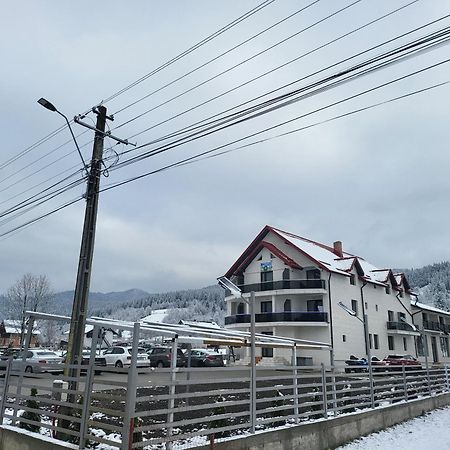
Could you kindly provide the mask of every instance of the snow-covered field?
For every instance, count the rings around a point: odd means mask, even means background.
[[[450,450],[450,407],[433,411],[424,415],[395,426],[383,431],[369,435],[339,448],[341,450],[371,450],[375,449],[392,450],[423,450],[429,448],[440,450]]]

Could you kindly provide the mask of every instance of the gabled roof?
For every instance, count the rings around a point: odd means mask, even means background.
[[[228,271],[225,275],[228,278],[242,272],[253,260],[259,251],[264,247],[268,248],[273,254],[281,259],[286,265],[296,268],[301,268],[296,261],[289,257],[273,244],[264,240],[269,233],[273,233],[298,252],[305,256],[324,270],[346,276],[350,276],[350,271],[355,270],[359,277],[367,282],[384,286],[390,282],[394,288],[399,290],[402,284],[408,293],[410,288],[404,274],[393,274],[392,269],[380,269],[368,262],[364,258],[345,252],[339,256],[333,247],[318,242],[266,225]]]

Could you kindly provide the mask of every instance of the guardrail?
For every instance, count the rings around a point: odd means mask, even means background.
[[[421,368],[414,366],[389,367],[383,372],[368,373],[366,367],[355,373],[345,373],[345,366],[272,366],[256,366],[256,381],[254,391],[252,387],[252,372],[249,366],[162,369],[148,368],[122,368],[95,366],[42,365],[41,369],[83,369],[87,373],[71,377],[58,373],[27,373],[9,360],[0,362],[4,375],[0,382],[1,396],[0,409],[3,423],[37,430],[43,434],[77,444],[82,448],[87,444],[99,443],[122,449],[139,448],[172,448],[176,442],[177,449],[207,444],[209,440],[221,440],[233,435],[249,434],[253,428],[259,430],[323,418],[334,417],[341,414],[450,391],[450,368]],[[37,395],[30,393],[33,388],[37,389]]]

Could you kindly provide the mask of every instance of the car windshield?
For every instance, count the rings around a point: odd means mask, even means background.
[[[387,359],[403,359],[403,356],[399,355],[389,355]]]
[[[35,355],[44,356],[58,356],[55,352],[49,351],[39,351],[35,353],[37,354]]]
[[[138,353],[141,354],[145,353],[146,355],[146,350],[143,348],[138,348]],[[128,348],[128,352],[131,356],[132,352],[132,349],[130,348]]]

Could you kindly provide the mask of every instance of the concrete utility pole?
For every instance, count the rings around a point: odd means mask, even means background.
[[[96,110],[97,118],[93,150],[88,179],[86,195],[86,206],[78,269],[71,319],[66,362],[71,365],[77,364],[81,364],[81,355],[83,347],[84,339],[86,317],[91,274],[96,227],[98,204],[100,182],[105,132],[105,128],[107,116],[107,109],[103,106],[99,106]],[[79,369],[70,368],[67,370],[68,376],[75,377],[79,376]]]

